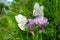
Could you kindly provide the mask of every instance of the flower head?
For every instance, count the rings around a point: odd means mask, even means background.
[[[43,17],[38,17],[34,19],[34,23],[36,24],[40,24],[41,26],[41,24],[47,26],[48,24],[49,23],[47,18]]]
[[[28,19],[28,27],[32,26],[34,23],[35,22],[31,19]]]

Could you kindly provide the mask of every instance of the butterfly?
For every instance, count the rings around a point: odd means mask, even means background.
[[[40,19],[42,19],[44,17],[44,13],[43,10],[44,10],[44,6],[39,6],[39,4],[37,3],[34,4],[34,8],[33,8],[33,17],[36,17],[33,21],[32,19],[27,19],[28,18],[20,14],[17,15],[17,16],[15,16],[15,18],[18,24],[18,26],[21,30],[25,31],[26,29],[31,31],[33,31],[33,29],[34,27],[31,24],[34,24],[35,22],[37,23],[38,21],[36,21],[37,18],[39,18],[38,20],[40,21]],[[41,27],[42,25],[40,25],[37,27],[39,29],[40,28],[40,29],[43,29],[43,27]],[[47,19],[45,18],[46,20],[41,20],[41,21],[46,21],[46,22],[43,23],[46,23],[47,22]],[[34,32],[31,32],[34,35]],[[40,16],[41,18],[39,18]],[[41,22],[42,23],[42,22]],[[29,25],[29,26],[28,26]],[[44,31],[44,30],[43,30]]]
[[[39,6],[39,4],[37,3],[34,4],[33,12],[33,16],[44,16],[44,11],[43,13],[44,7],[45,6]]]

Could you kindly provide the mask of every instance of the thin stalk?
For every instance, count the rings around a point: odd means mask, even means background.
[[[28,31],[27,33],[27,40],[28,40]]]
[[[60,19],[58,18],[58,8],[57,7],[58,7],[58,0],[56,0],[56,14],[55,14],[57,19]],[[55,40],[56,40],[56,32],[55,32]],[[55,31],[56,31],[56,27],[55,27]],[[57,15],[56,15],[57,14]]]

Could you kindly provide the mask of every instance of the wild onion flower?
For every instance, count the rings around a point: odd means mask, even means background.
[[[47,18],[43,17],[38,17],[33,20],[35,24],[37,24],[42,25],[40,24],[47,26],[48,24],[49,23]]]
[[[35,22],[31,19],[28,19],[28,26],[32,26],[34,23]]]
[[[32,29],[30,30],[34,30],[31,28],[38,28],[40,33],[45,32],[44,28],[49,24],[48,19],[44,17],[36,17],[36,18],[32,20],[33,19],[29,19],[29,21],[27,25],[29,26],[27,27]],[[35,26],[35,27],[33,26],[34,24]],[[36,26],[36,25],[37,25],[38,26]]]
[[[30,26],[35,24],[39,25],[37,24],[47,26],[49,23],[47,18],[43,17],[36,17],[36,18],[32,20],[33,19],[29,19],[29,21],[28,25]]]
[[[29,30],[29,31],[33,31],[33,29],[34,21],[32,19],[28,19],[28,21],[25,28]]]

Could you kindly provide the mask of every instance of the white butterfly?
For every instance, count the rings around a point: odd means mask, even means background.
[[[44,14],[43,10],[44,6],[40,6],[38,5],[40,4],[36,3],[35,2],[33,12],[33,16],[41,16],[39,17],[44,16]]]
[[[16,16],[15,17],[15,18],[18,24],[18,26],[21,30],[25,30],[25,25],[27,22],[28,21],[26,17],[20,14]]]
[[[18,26],[21,30],[25,30],[27,28],[25,26],[28,21],[28,19],[24,16],[20,14],[16,16],[15,17],[15,18],[18,24]],[[44,16],[43,7],[44,6],[39,6],[39,4],[37,3],[35,3],[33,11],[33,16]],[[33,32],[30,33],[35,34]]]

